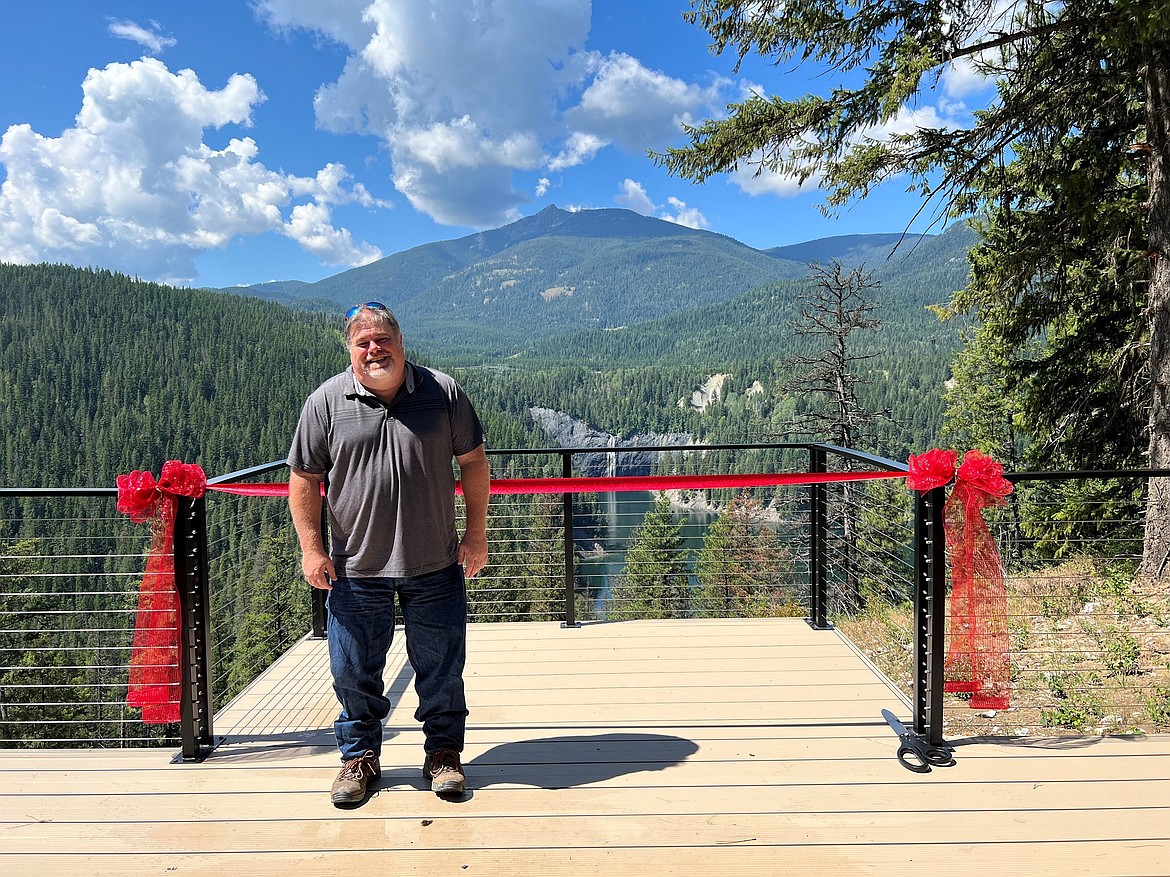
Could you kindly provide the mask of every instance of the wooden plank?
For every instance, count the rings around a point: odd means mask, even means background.
[[[473,788],[534,786],[548,788],[579,786],[668,790],[729,787],[745,789],[767,786],[894,784],[915,788],[927,784],[948,784],[957,795],[962,787],[978,783],[1097,782],[1103,780],[1161,780],[1170,778],[1170,757],[1154,758],[1041,758],[1022,762],[1017,758],[978,758],[924,775],[912,775],[897,764],[891,747],[884,756],[751,759],[749,768],[741,758],[720,762],[675,760],[671,757],[688,752],[685,741],[660,761],[580,763],[541,763],[522,759],[513,762],[505,753],[532,751],[525,745],[502,744],[496,753],[466,760]],[[139,770],[113,774],[109,772],[59,772],[75,794],[123,793],[160,794],[175,790],[272,791],[297,788],[300,782],[314,788],[326,788],[339,767],[333,757],[322,754],[308,766],[281,766],[261,769],[236,766],[213,770]],[[6,796],[39,797],[51,781],[44,770],[5,770],[3,779]],[[382,785],[417,786],[421,758],[413,758],[404,765],[384,764]]]
[[[517,736],[509,729],[492,729],[471,735],[465,758],[469,763],[530,760],[569,762],[628,760],[661,753],[662,743],[680,740],[698,747],[688,763],[751,759],[776,760],[818,757],[828,762],[864,757],[892,759],[898,741],[882,722],[871,722],[833,726],[756,726],[700,727],[672,726],[669,736],[640,728],[602,734],[566,734]],[[311,734],[292,735],[287,739],[228,742],[199,765],[171,765],[171,750],[68,750],[12,751],[0,754],[0,767],[7,778],[8,772],[153,773],[182,785],[190,772],[285,766],[292,768],[331,766],[336,759],[331,729],[321,729]],[[1170,737],[1161,736],[1127,742],[1116,738],[1093,738],[1085,745],[1067,750],[1036,748],[1018,743],[965,745],[956,748],[957,767],[937,771],[961,774],[975,762],[1054,759],[1066,770],[1079,773],[1078,763],[1088,760],[1099,765],[1134,758],[1149,777],[1165,772],[1170,754]],[[385,740],[382,761],[387,764],[413,760],[422,744],[422,733],[417,729]]]
[[[476,788],[469,802],[443,802],[424,789],[402,785],[378,790],[361,809],[341,812],[328,803],[328,773],[324,782],[316,786],[309,777],[278,791],[247,790],[230,792],[212,788],[168,790],[160,805],[144,815],[143,800],[152,794],[132,790],[120,794],[101,791],[86,795],[64,792],[0,798],[0,826],[21,825],[41,819],[50,810],[55,823],[136,823],[148,815],[157,820],[180,822],[212,818],[229,821],[290,820],[381,819],[390,816],[433,818],[436,814],[545,819],[596,816],[755,814],[795,815],[899,813],[926,820],[965,819],[968,813],[983,818],[1058,820],[1070,812],[1108,814],[1135,808],[1161,810],[1170,825],[1170,780],[1103,780],[1093,784],[1091,795],[1078,793],[1072,782],[964,784],[960,795],[951,784],[770,785],[757,787],[747,796],[741,787],[675,789],[669,794],[646,795],[642,789],[501,787]]]
[[[326,851],[373,847],[398,852],[421,848],[477,850],[500,846],[503,838],[510,849],[545,849],[563,846],[570,837],[573,849],[613,847],[664,848],[714,847],[747,844],[780,847],[804,844],[833,845],[877,845],[901,841],[922,831],[935,843],[956,845],[1042,843],[1124,840],[1131,843],[1168,844],[1170,837],[1165,808],[1113,812],[1063,812],[1059,820],[1001,819],[985,813],[923,822],[921,813],[871,813],[689,814],[536,818],[476,816],[437,812],[427,821],[414,816],[351,819],[346,816],[303,821],[278,818],[231,821],[210,816],[194,823],[143,819],[130,823],[71,823],[40,821],[7,827],[0,849],[21,855],[46,850],[84,850],[100,856],[133,848],[142,853],[211,853],[226,849],[243,852],[279,849],[292,852]]]
[[[574,848],[565,844],[549,850],[517,850],[502,846],[481,850],[432,850],[388,851],[376,847],[305,853],[274,851],[248,855],[225,850],[205,855],[127,853],[103,856],[61,854],[17,856],[3,863],[17,873],[51,867],[54,872],[79,877],[141,877],[171,873],[193,877],[209,877],[245,873],[252,877],[333,877],[348,873],[386,873],[411,877],[432,877],[437,874],[505,875],[539,874],[543,877],[579,877],[592,874],[631,875],[642,877],[693,877],[697,874],[769,874],[805,870],[835,875],[904,875],[911,871],[969,874],[1027,873],[1030,877],[1120,877],[1170,873],[1170,857],[1165,846],[1122,840],[1073,842],[1035,845],[977,843],[963,846],[900,843],[880,846],[799,844],[786,846],[740,845],[678,849]]]

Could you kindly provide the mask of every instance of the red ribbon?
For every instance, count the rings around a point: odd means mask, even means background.
[[[141,584],[130,664],[127,703],[142,708],[142,720],[153,725],[180,721],[180,690],[181,686],[179,605],[174,563],[174,527],[178,496],[197,498],[204,494],[207,477],[198,465],[173,460],[165,462],[157,483],[150,472],[135,471],[117,478],[119,511],[128,514],[135,523],[150,522],[152,529],[152,541],[148,554],[145,574]]]
[[[971,709],[1007,709],[1010,704],[1010,653],[1005,577],[1001,556],[984,517],[983,508],[1003,505],[1014,486],[1003,475],[1003,466],[977,450],[969,450],[956,470],[957,451],[936,449],[919,456],[911,455],[906,485],[922,492],[956,481],[944,510],[945,535],[952,582],[948,651],[944,668],[946,691],[969,693]]]
[[[636,490],[709,489],[812,484],[905,477],[908,488],[925,491],[957,481],[944,510],[948,556],[952,571],[951,629],[946,667],[946,690],[970,692],[972,708],[1007,708],[1010,682],[1004,575],[999,553],[981,512],[984,507],[1001,504],[1013,486],[1002,476],[1002,466],[979,452],[969,450],[956,470],[957,451],[937,449],[909,458],[909,472],[840,472],[568,478],[492,479],[491,494],[547,494],[616,492]],[[173,531],[177,496],[198,497],[209,490],[248,496],[284,497],[290,492],[288,483],[208,484],[200,466],[168,460],[157,483],[149,472],[136,471],[118,478],[118,509],[139,523],[150,521],[154,534],[142,585],[131,661],[128,703],[142,707],[144,722],[161,723],[179,721],[180,668],[178,598],[173,559]]]
[[[878,471],[874,472],[773,473],[769,474],[587,477],[567,478],[492,479],[489,489],[492,495],[525,494],[602,493],[642,490],[657,491],[673,489],[708,489],[832,483],[844,481],[886,479],[905,477],[901,472]],[[207,485],[209,490],[241,495],[276,497],[289,495],[288,483],[239,483],[235,484]],[[462,494],[462,485],[457,482],[456,493]]]

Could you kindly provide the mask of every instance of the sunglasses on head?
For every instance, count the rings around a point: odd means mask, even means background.
[[[346,321],[352,320],[362,309],[369,309],[385,311],[389,311],[389,308],[383,303],[376,301],[371,301],[353,306],[346,312],[345,317]]]

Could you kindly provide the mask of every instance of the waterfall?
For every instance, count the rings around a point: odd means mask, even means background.
[[[617,495],[614,491],[604,495],[604,499],[610,531],[611,538],[616,534],[617,520]],[[607,454],[606,469],[606,477],[615,477],[618,471],[617,460],[618,454],[615,450]],[[608,440],[607,447],[614,450],[617,446],[617,436],[611,434]]]

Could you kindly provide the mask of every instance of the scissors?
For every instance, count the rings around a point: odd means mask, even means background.
[[[886,708],[880,712],[885,720],[899,737],[902,743],[897,751],[897,760],[906,768],[917,773],[928,773],[935,767],[953,766],[955,762],[951,751],[947,748],[928,744],[918,735],[911,732]]]

